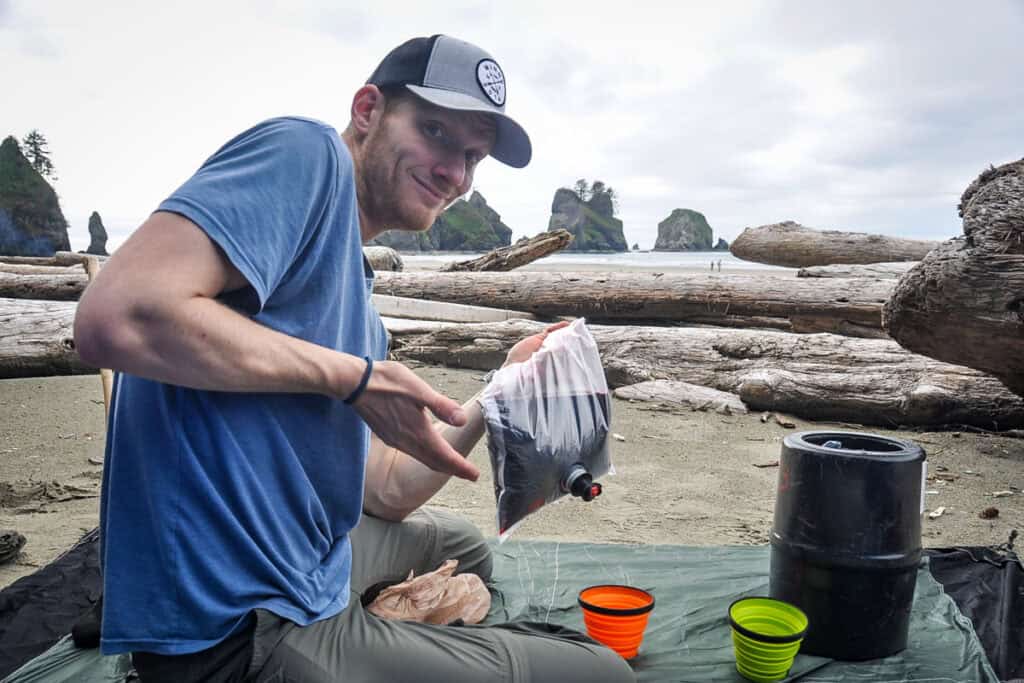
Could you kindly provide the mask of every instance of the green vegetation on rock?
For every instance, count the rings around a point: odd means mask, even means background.
[[[623,233],[623,222],[614,216],[616,198],[613,190],[600,181],[594,181],[593,186],[588,186],[584,178],[576,182],[574,189],[560,188],[556,191],[552,204],[552,215],[549,221],[548,231],[567,229],[573,236],[573,240],[565,251],[602,252],[624,252],[629,249]]]
[[[669,216],[658,224],[658,236],[654,247],[654,251],[711,251],[713,246],[713,232],[704,215],[694,210],[681,208],[673,210]]]
[[[17,140],[9,135],[0,145],[0,254],[30,256],[49,256],[60,250],[71,250],[67,231],[67,223],[61,211],[56,193],[43,177],[36,171],[22,153]]]
[[[372,240],[372,244],[391,247],[401,252],[436,251],[486,251],[511,244],[512,230],[501,222],[499,214],[488,206],[483,196],[474,190],[469,200],[459,199],[440,215],[428,231],[419,233],[399,230],[389,231]]]

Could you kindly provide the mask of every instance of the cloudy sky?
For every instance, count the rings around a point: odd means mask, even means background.
[[[716,234],[731,241],[745,227],[791,219],[812,227],[942,239],[961,233],[955,206],[963,189],[984,167],[1024,157],[1024,0],[810,1],[676,2],[539,2],[286,0],[140,2],[61,0],[0,0],[0,62],[4,85],[0,133],[20,138],[35,127],[46,135],[60,179],[56,183],[75,250],[88,245],[87,216],[99,210],[115,247],[220,144],[261,119],[288,113],[316,117],[344,129],[352,95],[387,51],[410,36],[445,33],[478,43],[494,55],[508,79],[508,111],[530,131],[535,151],[531,166],[517,171],[490,160],[478,170],[476,185],[518,237],[546,230],[554,190],[581,177],[602,180],[617,190],[627,241],[651,248],[660,222],[676,207],[704,212]]]

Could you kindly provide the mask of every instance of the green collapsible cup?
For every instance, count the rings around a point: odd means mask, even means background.
[[[784,679],[791,667],[808,627],[808,618],[799,608],[786,602],[765,597],[748,597],[733,601],[728,611],[732,634],[737,671],[745,678],[756,683],[767,683]]]

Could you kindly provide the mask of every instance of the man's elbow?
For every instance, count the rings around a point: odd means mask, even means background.
[[[371,492],[366,492],[364,496],[363,507],[363,512],[369,516],[391,522],[403,522],[416,508],[408,508],[397,503],[398,501],[387,502],[384,496],[378,495]]]
[[[111,368],[116,366],[116,359],[123,356],[123,332],[125,325],[123,317],[111,306],[105,305],[94,297],[84,296],[76,309],[73,327],[75,350],[83,362],[91,366]]]

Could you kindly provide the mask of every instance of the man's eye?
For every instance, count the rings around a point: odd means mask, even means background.
[[[424,132],[428,137],[436,139],[444,139],[444,129],[438,124],[429,123],[424,125]]]

